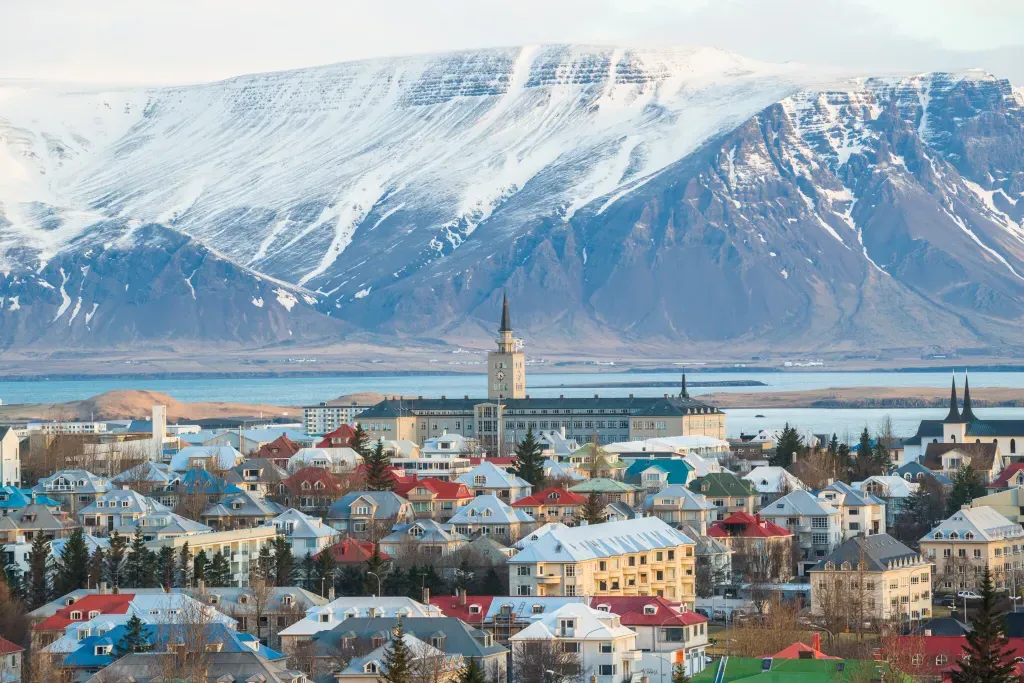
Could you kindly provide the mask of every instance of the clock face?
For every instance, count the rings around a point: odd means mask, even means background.
[[[499,371],[496,375],[497,380],[502,380],[505,378],[505,374],[503,371]]]

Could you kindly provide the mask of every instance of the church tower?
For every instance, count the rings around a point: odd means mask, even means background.
[[[510,320],[507,297],[503,295],[502,313],[497,342],[497,351],[488,353],[488,399],[526,398],[525,356],[521,351],[517,351]]]

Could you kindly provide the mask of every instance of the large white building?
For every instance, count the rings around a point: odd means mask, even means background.
[[[303,407],[303,423],[304,429],[307,434],[320,436],[331,432],[344,425],[354,425],[359,414],[371,406],[355,402],[342,403],[330,402],[323,402],[316,405]]]
[[[0,483],[4,486],[19,486],[21,478],[20,461],[20,440],[12,427],[0,427]]]

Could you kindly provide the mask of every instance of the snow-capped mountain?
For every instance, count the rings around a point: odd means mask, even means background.
[[[516,299],[517,324],[535,340],[597,339],[851,349],[1017,346],[1014,328],[1024,313],[1024,120],[1020,92],[985,74],[842,79],[795,66],[762,64],[714,49],[642,50],[547,45],[368,61],[244,77],[192,87],[87,91],[21,84],[0,85],[0,346],[41,342],[98,344],[188,340],[257,344],[336,337],[354,330],[454,338],[489,335],[503,287]]]

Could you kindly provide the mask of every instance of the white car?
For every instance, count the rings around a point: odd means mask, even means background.
[[[965,599],[969,600],[982,599],[982,596],[973,591],[960,591],[956,594],[958,599]]]

